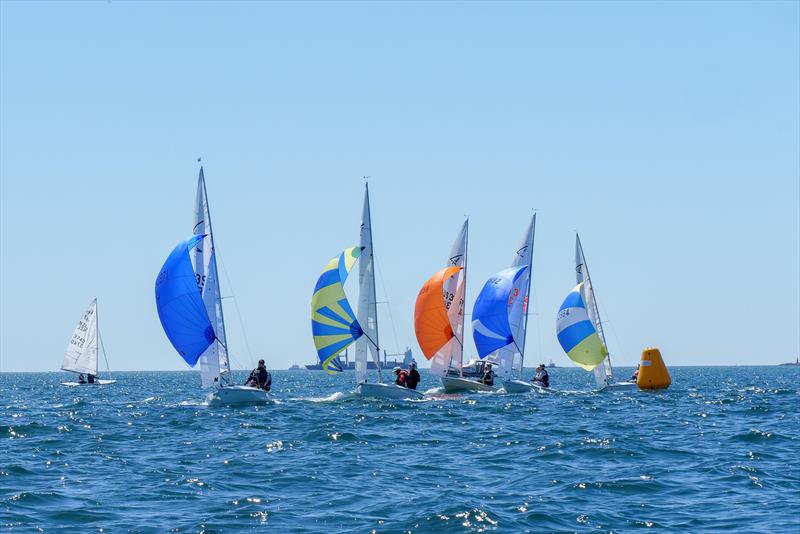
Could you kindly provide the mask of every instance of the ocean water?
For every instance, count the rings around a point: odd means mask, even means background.
[[[520,395],[484,394],[439,397],[422,402],[367,401],[350,396],[352,372],[333,377],[316,371],[274,372],[274,403],[259,407],[207,407],[197,373],[117,373],[118,384],[102,387],[70,388],[59,385],[66,373],[0,373],[0,531],[21,532],[439,532],[721,532],[799,532],[800,524],[800,368],[793,367],[672,368],[673,386],[662,392],[592,393],[589,374],[575,368],[551,370],[553,392]],[[435,378],[424,373],[421,389],[437,391]]]

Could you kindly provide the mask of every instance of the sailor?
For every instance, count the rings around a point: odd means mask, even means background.
[[[549,386],[549,376],[547,372],[545,364],[540,364],[536,369],[536,374],[532,380],[533,384],[541,387],[548,388]]]
[[[96,376],[90,373],[88,373],[87,378],[89,380],[87,380],[89,384],[94,384],[95,382]]]
[[[638,380],[640,365],[640,363],[635,370],[633,374],[629,380],[631,382],[636,383]]]
[[[492,371],[492,367],[491,363],[486,363],[484,373],[481,379],[482,383],[489,386],[493,386],[494,382],[494,372]]]
[[[81,373],[79,373],[78,378],[78,383],[81,384],[85,384],[86,382],[86,381],[83,374]]]
[[[270,392],[272,379],[270,374],[266,369],[264,360],[260,358],[257,368],[252,371],[245,385],[259,388]]]
[[[393,369],[393,371],[396,377],[395,384],[400,385],[398,386],[408,387],[407,381],[408,373],[398,366]]]
[[[420,381],[420,375],[417,369],[417,363],[412,360],[409,364],[409,369],[408,374],[406,378],[406,386],[410,389],[416,390],[417,385]]]

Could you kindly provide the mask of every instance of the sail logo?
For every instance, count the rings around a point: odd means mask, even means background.
[[[526,245],[524,246],[518,250],[516,254],[520,257],[524,257],[529,247],[527,246],[529,245]]]
[[[451,265],[456,266],[461,263],[461,259],[463,258],[463,254],[459,254],[450,258],[449,261]]]
[[[578,274],[582,274],[583,265],[582,263],[577,265],[576,266],[576,271]]]

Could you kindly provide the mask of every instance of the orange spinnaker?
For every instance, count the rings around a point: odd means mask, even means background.
[[[430,360],[440,348],[446,344],[454,335],[444,302],[443,288],[444,282],[463,268],[451,266],[437,272],[424,284],[418,295],[415,306],[414,324],[417,340],[426,358]]]

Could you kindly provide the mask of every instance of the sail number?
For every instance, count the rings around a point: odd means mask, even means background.
[[[202,291],[206,280],[206,275],[202,275],[198,273],[196,273],[197,284],[198,288]]]
[[[444,294],[445,307],[448,311],[449,310],[453,300],[454,300],[455,294],[447,291],[445,289]]]

